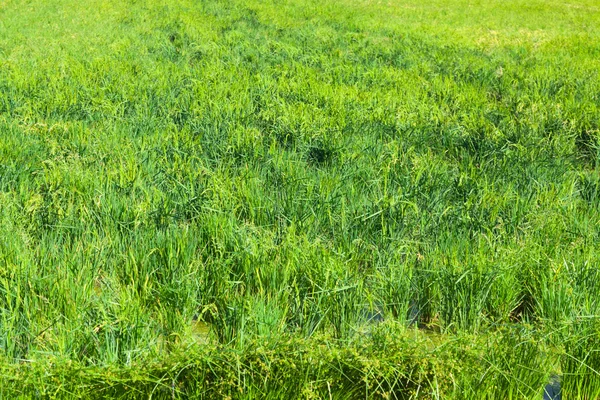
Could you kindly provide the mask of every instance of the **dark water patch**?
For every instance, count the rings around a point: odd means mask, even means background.
[[[409,326],[415,326],[419,321],[421,315],[421,311],[419,307],[418,303],[416,300],[412,300],[410,303],[407,317]]]
[[[364,312],[364,316],[363,316],[367,323],[380,323],[384,321],[384,319],[383,312],[379,309],[375,309],[373,310],[367,310]]]
[[[560,378],[557,376],[553,376],[550,383],[545,386],[543,396],[543,400],[561,400],[562,396],[561,393],[561,389]]]

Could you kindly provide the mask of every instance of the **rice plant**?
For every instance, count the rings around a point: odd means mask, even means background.
[[[594,0],[479,2],[455,0],[367,2],[360,0],[212,0],[44,1],[0,0],[0,398],[385,398],[390,399],[541,398],[546,384],[560,381],[564,398],[600,397],[598,350],[600,201],[600,10]]]

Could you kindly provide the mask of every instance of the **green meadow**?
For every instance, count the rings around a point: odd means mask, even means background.
[[[560,380],[563,400],[600,398],[600,3],[595,0],[386,0],[0,0],[0,398],[13,399],[541,399],[546,384]]]

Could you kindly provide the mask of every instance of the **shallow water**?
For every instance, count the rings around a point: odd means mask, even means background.
[[[199,342],[208,342],[209,340],[210,329],[210,325],[204,322],[196,320],[192,320],[192,330],[195,340]]]
[[[551,382],[546,385],[544,390],[543,399],[544,400],[561,400],[561,388],[560,381],[558,377],[553,377]]]

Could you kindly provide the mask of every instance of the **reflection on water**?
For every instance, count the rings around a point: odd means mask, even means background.
[[[560,379],[556,376],[552,376],[550,384],[549,382],[544,389],[543,400],[561,400],[561,392]]]

